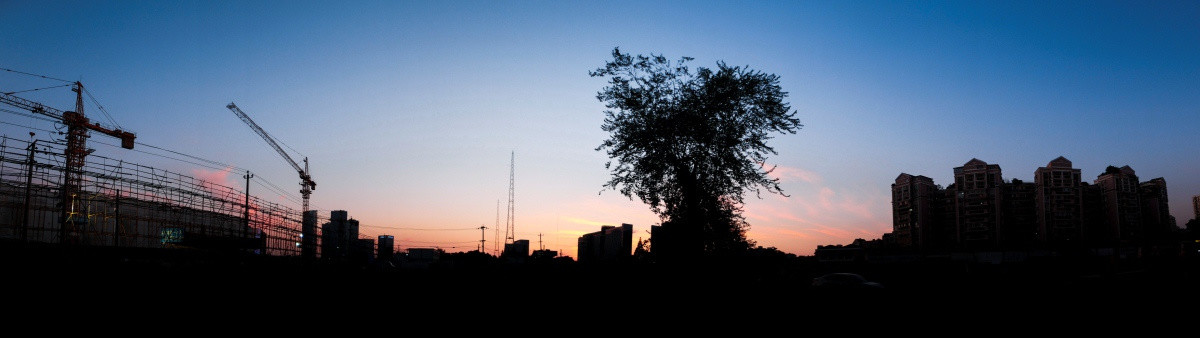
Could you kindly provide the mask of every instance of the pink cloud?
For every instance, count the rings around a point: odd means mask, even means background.
[[[193,177],[203,182],[211,184],[216,184],[226,186],[233,186],[233,183],[230,179],[229,175],[233,169],[232,167],[228,167],[218,170],[194,169],[192,171]]]
[[[780,229],[776,231],[781,234],[786,236],[790,236],[802,238],[811,238],[812,236],[807,234],[803,232],[793,230],[785,229]]]
[[[835,197],[836,193],[831,189],[827,187],[822,187],[818,194],[821,207],[822,207],[823,211],[830,211],[833,207],[832,199]]]
[[[767,222],[771,222],[775,220],[788,221],[799,223],[805,223],[807,220],[786,209],[781,210],[772,205],[759,205],[752,209],[748,209],[743,213],[747,218],[749,220],[755,220]]]
[[[773,247],[799,254],[811,254],[818,245],[848,244],[857,239],[876,239],[891,230],[890,213],[890,194],[880,189],[851,190],[841,185],[825,185],[817,174],[803,175],[788,172],[789,167],[782,170],[782,177],[807,178],[807,182],[812,184],[799,191],[793,191],[789,197],[773,197],[747,201],[744,213],[751,225],[748,236],[763,246]]]
[[[840,238],[853,238],[857,232],[847,230],[847,228],[843,227],[838,227],[822,225],[816,225],[815,227],[809,228],[806,230],[813,232],[821,234],[829,237]]]

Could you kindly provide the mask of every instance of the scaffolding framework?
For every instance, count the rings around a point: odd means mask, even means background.
[[[62,196],[67,165],[64,156],[65,144],[44,140],[27,141],[0,135],[0,239],[28,243],[87,247],[158,248],[278,256],[299,256],[301,252],[301,212],[251,195],[248,199],[245,191],[169,171],[91,154],[79,173],[81,184],[70,189],[77,192],[68,198]]]

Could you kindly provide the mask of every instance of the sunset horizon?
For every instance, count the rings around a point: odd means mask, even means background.
[[[94,128],[87,140],[87,158],[113,169],[96,177],[131,175],[124,168],[140,167],[173,175],[215,196],[205,208],[219,208],[234,226],[242,204],[254,205],[245,217],[289,224],[299,233],[303,199],[295,165],[312,174],[311,206],[322,226],[334,211],[345,211],[363,240],[393,235],[396,252],[415,248],[500,255],[510,238],[578,260],[580,238],[609,226],[632,225],[632,243],[650,239],[651,228],[664,222],[644,201],[604,186],[612,176],[602,144],[611,135],[603,129],[606,107],[598,95],[607,82],[588,75],[610,59],[615,48],[636,55],[661,55],[671,61],[690,56],[691,67],[739,66],[777,76],[784,98],[803,125],[795,134],[772,134],[765,142],[776,150],[763,163],[782,194],[748,191],[740,214],[749,226],[745,237],[757,246],[799,256],[814,256],[819,247],[879,240],[896,233],[893,187],[899,175],[925,176],[944,189],[956,181],[955,169],[976,160],[999,166],[1001,182],[1036,182],[1036,172],[1060,157],[1070,161],[1085,185],[1096,186],[1109,167],[1132,169],[1140,181],[1165,180],[1164,203],[1179,232],[1194,218],[1193,196],[1200,195],[1200,141],[1194,130],[1200,120],[1200,3],[1181,1],[1142,3],[1121,1],[849,2],[825,1],[783,2],[603,2],[369,1],[344,4],[317,1],[181,2],[12,1],[1,4],[0,92],[60,111],[74,111],[79,97],[91,122],[137,135],[133,150]],[[64,122],[14,106],[4,106],[1,130],[15,157],[33,140],[63,154]],[[227,106],[234,103],[279,145],[276,149]],[[11,230],[0,235],[18,237],[20,223],[13,217]],[[80,97],[70,90],[77,81],[86,87]],[[116,228],[101,229],[117,243]]]

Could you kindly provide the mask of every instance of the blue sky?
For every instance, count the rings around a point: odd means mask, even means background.
[[[657,218],[640,202],[600,188],[607,179],[604,154],[593,150],[607,137],[601,130],[603,104],[594,97],[606,81],[586,75],[609,59],[614,46],[628,53],[695,57],[691,65],[713,67],[718,60],[776,74],[805,128],[773,139],[785,194],[746,200],[752,240],[803,256],[823,245],[877,238],[891,228],[889,185],[900,172],[927,176],[946,186],[954,168],[974,158],[1001,165],[1005,179],[1032,180],[1034,170],[1061,155],[1071,160],[1089,182],[1109,165],[1133,167],[1143,181],[1160,176],[1168,182],[1172,211],[1180,225],[1192,218],[1190,199],[1200,193],[1200,137],[1200,2],[1179,1],[383,1],[0,1],[0,68],[83,82],[119,125],[138,134],[138,141],[235,166],[229,173],[141,153],[97,145],[100,154],[240,185],[241,168],[284,188],[298,199],[298,178],[283,159],[224,106],[232,101],[300,158],[308,157],[316,187],[311,200],[317,210],[346,210],[365,225],[364,234],[393,234],[402,248],[440,246],[453,251],[474,250],[483,224],[491,248],[506,217],[510,155],[515,153],[516,237],[574,256],[575,238],[606,224],[632,223],[641,238]],[[0,72],[0,91],[20,91],[58,83],[10,72]],[[69,111],[73,94],[62,88],[17,94]],[[4,113],[4,122],[50,129],[47,123]],[[11,136],[26,135],[27,129],[4,124],[0,130]]]

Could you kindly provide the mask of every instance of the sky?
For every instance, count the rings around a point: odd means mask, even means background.
[[[1004,178],[1032,181],[1034,171],[1060,156],[1070,159],[1089,183],[1109,165],[1132,167],[1142,181],[1162,176],[1168,184],[1170,209],[1180,226],[1193,217],[1190,197],[1200,194],[1200,1],[202,1],[0,1],[0,68],[83,83],[116,124],[137,134],[138,152],[90,142],[98,154],[241,187],[246,169],[256,175],[250,194],[300,209],[299,176],[286,161],[225,106],[233,101],[301,163],[306,157],[315,186],[310,205],[324,216],[341,209],[362,223],[362,236],[393,235],[399,248],[436,247],[451,252],[500,249],[507,236],[575,258],[577,238],[607,225],[633,224],[635,240],[649,238],[650,226],[661,221],[646,204],[602,187],[609,177],[606,154],[595,149],[609,136],[602,129],[604,105],[595,97],[607,81],[587,75],[611,59],[611,51],[692,58],[691,67],[715,67],[719,61],[776,75],[804,128],[769,141],[779,154],[769,157],[785,195],[746,196],[745,212],[751,241],[793,254],[812,255],[817,247],[878,238],[891,230],[890,186],[899,174],[925,175],[944,187],[952,181],[953,169],[975,158],[1001,166]],[[0,71],[0,92],[24,91],[62,83],[10,71]],[[26,138],[30,127],[52,129],[49,122],[0,113],[0,133]],[[14,94],[70,111],[75,96],[65,87]],[[171,159],[156,147],[223,164]],[[513,232],[508,232],[510,177],[513,197]],[[88,107],[94,121],[110,121]]]

